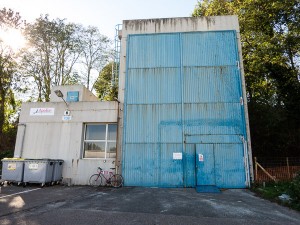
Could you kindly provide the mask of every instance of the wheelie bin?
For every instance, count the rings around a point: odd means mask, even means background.
[[[59,159],[55,159],[57,160],[54,160],[54,167],[52,179],[52,183],[54,183],[59,184],[59,183],[62,179],[62,172],[63,164],[64,160]]]
[[[1,180],[0,184],[3,185],[5,181],[9,183],[15,183],[19,185],[23,182],[24,164],[24,159],[20,158],[5,158],[1,160],[2,162],[2,173]]]
[[[51,159],[27,159],[25,160],[24,161],[24,174],[23,185],[26,186],[28,182],[29,183],[39,183],[42,187],[46,184],[51,184],[54,169],[54,165],[55,161]]]

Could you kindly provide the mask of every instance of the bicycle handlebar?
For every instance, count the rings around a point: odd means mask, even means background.
[[[103,169],[100,167],[97,168],[102,171]],[[112,170],[117,169],[115,168],[109,168]]]

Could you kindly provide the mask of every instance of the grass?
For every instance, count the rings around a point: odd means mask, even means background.
[[[275,183],[275,182],[266,183],[265,185],[259,184],[254,184],[252,187],[252,191],[253,191],[262,198],[267,199],[271,201],[276,202],[281,205],[283,205],[292,208],[292,209],[300,211],[300,173],[298,173],[298,174],[292,181],[280,182]],[[284,194],[289,195],[290,199],[291,200],[285,200],[285,201],[280,199],[279,196],[283,195]]]

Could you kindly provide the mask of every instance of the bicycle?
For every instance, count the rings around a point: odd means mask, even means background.
[[[103,186],[107,185],[108,186],[112,186],[116,188],[121,187],[123,184],[123,177],[119,174],[113,174],[113,172],[109,172],[109,178],[107,178],[104,176],[104,172],[102,168],[98,167],[97,169],[97,173],[92,175],[89,180],[89,184],[94,187]],[[113,170],[116,168],[109,168]]]

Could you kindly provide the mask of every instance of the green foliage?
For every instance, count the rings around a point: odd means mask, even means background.
[[[107,37],[103,35],[99,32],[98,28],[90,26],[82,29],[82,36],[80,39],[80,44],[82,47],[81,58],[81,62],[85,69],[85,71],[83,74],[83,80],[89,90],[90,89],[91,77],[91,73],[93,69],[99,72],[108,63],[109,59],[112,54],[112,51],[110,47],[111,41]],[[93,89],[93,85],[92,86]]]
[[[9,151],[7,150],[5,151],[1,151],[0,154],[0,160],[4,158],[12,158],[13,156],[13,151]]]
[[[23,51],[21,69],[22,67],[22,73],[28,78],[33,79],[36,93],[38,101],[50,101],[51,87],[53,86],[73,84],[77,81],[73,76],[73,68],[81,53],[80,38],[80,26],[72,23],[66,23],[65,20],[57,19],[50,20],[48,15],[40,16],[34,23],[25,25],[25,37],[29,43],[29,47]]]
[[[298,209],[300,212],[300,171],[298,171],[297,175],[290,184],[289,187],[291,195],[292,198],[294,203],[298,203]]]
[[[0,27],[4,26],[3,25],[11,27],[16,27],[16,28],[20,26],[23,22],[21,19],[21,17],[18,12],[14,12],[13,10],[4,8],[0,10]]]
[[[296,210],[300,211],[300,170],[298,174],[292,181],[288,182],[280,182],[276,183],[272,182],[270,183],[266,183],[265,186],[259,185],[252,187],[252,190],[260,196],[264,198],[292,208]],[[287,194],[286,195],[290,196],[291,200],[287,201],[283,201],[278,198],[283,194]]]
[[[118,96],[118,82],[117,80],[113,82],[112,75],[113,68],[114,64],[115,63],[111,62],[110,63],[106,65],[100,73],[100,74],[96,82],[95,83],[94,87],[100,99],[100,100],[109,101],[114,101]]]
[[[93,69],[99,72],[108,61],[110,54],[110,40],[105,36],[100,34],[99,30],[95,27],[90,27],[86,28],[78,24],[73,23],[69,23],[64,19],[50,19],[48,15],[41,16],[32,23],[25,26],[25,36],[29,44],[28,49],[24,49],[22,56],[22,65],[21,63],[22,72],[26,77],[34,80],[33,89],[38,101],[49,101],[52,86],[75,84],[84,83],[89,90],[91,85],[91,74]]]
[[[199,2],[193,13],[194,16],[238,15],[240,24],[241,39],[243,52],[244,66],[249,109],[250,124],[253,152],[257,156],[275,155],[280,156],[298,156],[300,152],[299,138],[300,134],[300,83],[297,78],[300,73],[300,41],[299,37],[300,31],[300,2],[296,0],[243,0],[245,1],[235,0],[230,1],[224,0],[205,0]]]
[[[5,149],[13,149],[16,135],[16,127],[15,123],[17,119],[16,116],[17,103],[15,99],[14,92],[15,87],[16,89],[17,71],[17,64],[15,58],[15,53],[0,39],[0,152]],[[7,9],[3,8],[0,12],[0,28],[4,30],[11,28],[17,28],[21,27],[22,22],[19,14]]]

